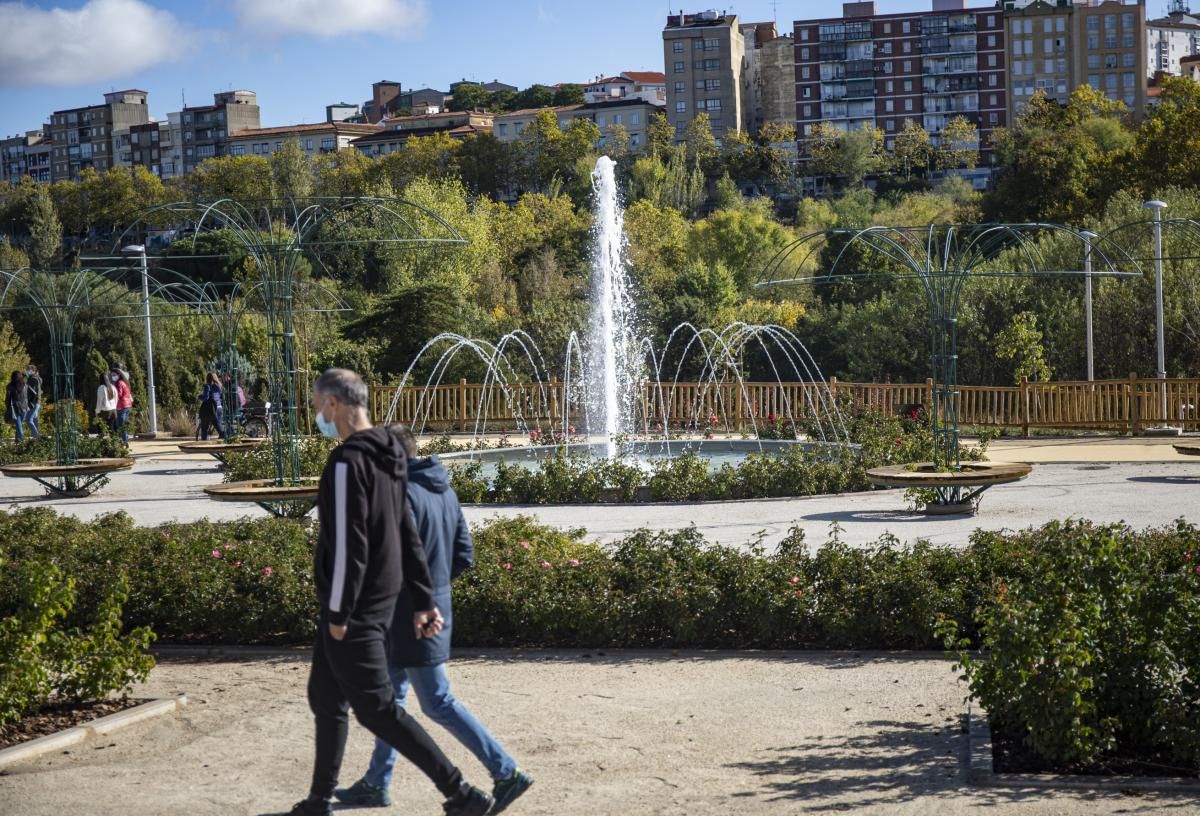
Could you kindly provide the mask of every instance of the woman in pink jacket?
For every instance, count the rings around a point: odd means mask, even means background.
[[[110,373],[111,381],[117,393],[116,406],[116,419],[114,425],[114,430],[119,431],[123,442],[128,443],[128,436],[127,425],[133,406],[133,402],[128,373],[118,367],[114,366]]]

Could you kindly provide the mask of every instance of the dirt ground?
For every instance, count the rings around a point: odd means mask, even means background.
[[[533,789],[508,812],[515,814],[781,814],[847,812],[870,814],[1014,813],[1037,814],[1200,813],[1200,798],[979,788],[967,786],[963,693],[948,662],[933,656],[849,654],[471,652],[458,655],[451,667],[456,692],[537,780]],[[308,655],[279,653],[205,658],[165,655],[141,694],[187,693],[191,703],[181,713],[134,726],[111,736],[0,773],[0,814],[16,816],[124,816],[269,814],[284,811],[305,793],[311,768],[312,724],[304,697]],[[440,813],[440,800],[431,784],[413,769],[401,767],[393,787],[394,805],[380,813]],[[342,774],[347,784],[364,768],[372,744],[367,732],[353,725]],[[472,781],[487,782],[481,766],[435,725],[431,732]]]

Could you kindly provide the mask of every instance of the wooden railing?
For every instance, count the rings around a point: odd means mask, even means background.
[[[1191,431],[1200,430],[1200,379],[1142,379],[1133,374],[1128,379],[1081,382],[1023,383],[1017,386],[961,386],[955,401],[960,426],[1017,427],[1027,434],[1030,428],[1048,428],[1134,432],[1163,423]],[[743,429],[769,418],[807,418],[828,412],[830,395],[890,414],[933,405],[933,383],[851,383],[830,379],[828,393],[820,383],[663,383],[661,391],[652,384],[645,384],[641,404],[641,421],[672,426],[708,423],[715,416],[720,427]],[[438,429],[472,429],[480,420],[494,428],[515,425],[519,420],[527,427],[561,426],[564,409],[569,411],[569,422],[583,421],[583,407],[569,399],[561,382],[525,383],[505,390],[464,381],[429,388],[422,401],[422,389],[407,386],[400,395],[393,420]],[[371,412],[376,422],[385,420],[396,394],[396,386],[375,385],[370,388]],[[942,405],[944,417],[955,406]]]

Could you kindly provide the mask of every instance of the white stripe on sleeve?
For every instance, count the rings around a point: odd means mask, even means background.
[[[343,597],[346,569],[346,546],[347,526],[346,511],[347,501],[346,492],[348,465],[344,462],[336,462],[334,471],[335,537],[335,554],[334,569],[330,595],[329,606],[331,612],[339,612]]]

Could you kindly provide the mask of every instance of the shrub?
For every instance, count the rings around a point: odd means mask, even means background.
[[[19,561],[14,564],[0,557],[0,568],[7,579],[0,583],[0,725],[16,720],[54,701],[74,703],[102,699],[114,692],[126,693],[135,683],[144,681],[155,662],[145,651],[154,637],[149,628],[136,628],[122,634],[122,608],[128,597],[128,582],[123,574],[95,580],[91,590],[99,596],[99,606],[84,620],[70,626],[71,617],[80,617],[76,604],[76,580],[53,563],[37,559]]]
[[[50,426],[43,424],[44,434],[39,440],[28,437],[20,443],[0,445],[0,464],[4,465],[27,462],[52,461],[56,458],[55,441]],[[108,458],[128,456],[129,449],[120,439],[106,430],[94,435],[77,434],[76,439],[80,458]]]
[[[1197,528],[1184,525],[1136,534],[1123,525],[1096,526],[1086,522],[1066,522],[1003,537],[988,533],[976,534],[977,561],[982,568],[975,576],[975,588],[987,591],[973,599],[973,621],[979,632],[977,644],[964,638],[953,620],[942,623],[949,647],[955,650],[973,696],[985,707],[998,737],[1022,746],[1036,761],[1062,769],[1101,766],[1117,758],[1153,759],[1169,765],[1200,769],[1200,592]],[[966,650],[975,644],[986,653],[977,657]]]
[[[265,444],[244,452],[232,452],[225,455],[224,482],[234,482],[260,479],[275,478],[276,470],[274,445]],[[285,457],[285,479],[320,476],[329,454],[339,443],[322,436],[306,436],[298,439],[299,459],[299,472],[293,473],[290,458]]]

